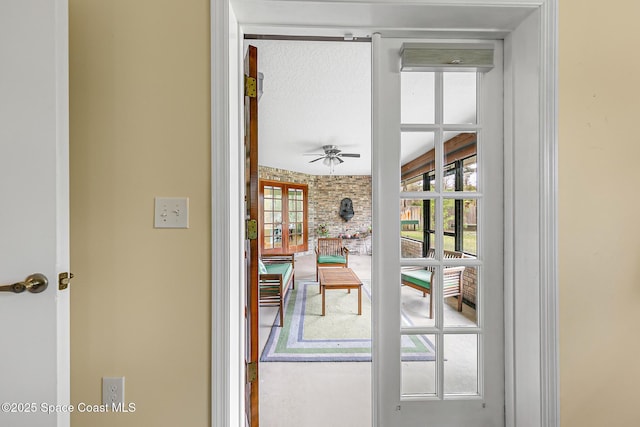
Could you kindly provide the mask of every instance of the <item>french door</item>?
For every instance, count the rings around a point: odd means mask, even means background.
[[[441,45],[449,41],[410,40],[384,37],[373,36],[373,133],[374,247],[373,251],[374,305],[374,392],[376,425],[421,426],[504,426],[503,237],[503,165],[502,42],[483,42],[494,54],[493,69],[480,71],[476,68],[458,70],[444,66],[418,71],[402,71],[402,47]],[[433,356],[427,360],[412,360],[401,355],[402,342],[420,339],[433,349]],[[473,50],[474,42],[464,41]]]
[[[303,252],[307,250],[308,246],[307,215],[307,185],[274,181],[260,180],[260,227],[261,231],[260,248],[262,254],[277,254]]]

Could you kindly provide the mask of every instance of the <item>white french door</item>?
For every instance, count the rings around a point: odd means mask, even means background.
[[[503,223],[503,98],[502,42],[491,41],[495,66],[488,72],[436,69],[425,72],[401,72],[401,49],[405,43],[426,43],[430,41],[382,37],[376,34],[373,38],[373,158],[374,247],[373,254],[374,302],[374,392],[376,425],[421,426],[504,426]],[[405,342],[419,342],[432,351],[429,356],[414,359],[404,352]]]

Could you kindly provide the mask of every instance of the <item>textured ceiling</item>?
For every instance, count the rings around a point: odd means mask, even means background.
[[[249,40],[245,43],[258,47],[258,70],[264,74],[263,93],[259,101],[259,165],[267,166],[316,175],[371,175],[371,44],[364,42],[335,42],[264,40]],[[434,123],[434,106],[435,98],[433,73],[402,73],[402,122],[407,124],[422,123]],[[476,86],[475,73],[448,73],[444,78],[444,118],[446,123],[470,124],[475,122]],[[432,149],[434,145],[434,132],[403,132],[401,139],[401,159],[403,164]],[[335,145],[345,153],[359,153],[361,158],[344,158],[344,162],[331,168],[319,161],[308,163],[319,156],[308,156],[309,153],[323,153],[322,145]],[[451,138],[460,132],[446,132],[445,139]]]
[[[330,174],[330,168],[319,162],[308,163],[316,157],[305,156],[304,153],[321,153],[323,145],[335,145],[346,153],[361,153],[361,158],[345,158],[343,163],[334,167],[333,175],[369,175],[371,171],[371,44],[362,42],[326,42],[259,40],[248,40],[244,42],[258,47],[258,70],[264,74],[264,92],[259,101],[259,164],[316,175]]]

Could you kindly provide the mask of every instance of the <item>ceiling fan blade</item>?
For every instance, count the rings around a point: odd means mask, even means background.
[[[360,154],[354,153],[341,153],[337,155],[341,157],[348,157],[359,158],[360,156]]]
[[[325,153],[303,153],[303,156],[324,156],[327,154]]]
[[[340,163],[344,163],[344,159],[343,161],[340,157],[336,157],[336,158]]]
[[[309,163],[311,163],[315,162],[324,158],[324,156],[323,156],[321,157],[320,157],[316,159],[309,161]]]

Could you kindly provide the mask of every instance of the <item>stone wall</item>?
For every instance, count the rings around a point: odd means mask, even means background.
[[[315,217],[316,225],[326,224],[329,232],[329,237],[336,237],[341,233],[350,235],[356,232],[365,232],[370,229],[372,216],[371,196],[372,192],[370,176],[330,176],[324,175],[316,177],[316,193],[314,199],[316,207],[316,213]],[[341,199],[350,198],[353,204],[354,216],[347,222],[342,219],[339,214]]]
[[[371,176],[336,176],[314,175],[263,166],[259,166],[259,179],[295,183],[308,184],[308,230],[309,234],[308,243],[309,252],[314,250],[317,236],[316,230],[320,224],[326,224],[330,237],[337,237],[340,233],[351,234],[357,231],[368,231],[371,226]],[[352,199],[354,211],[354,217],[346,223],[339,215],[340,203],[345,196]]]
[[[473,307],[475,307],[477,300],[477,269],[474,267],[466,267],[463,276],[463,300]]]
[[[422,258],[422,251],[423,243],[419,241],[411,239],[405,238],[401,238],[401,258]]]

